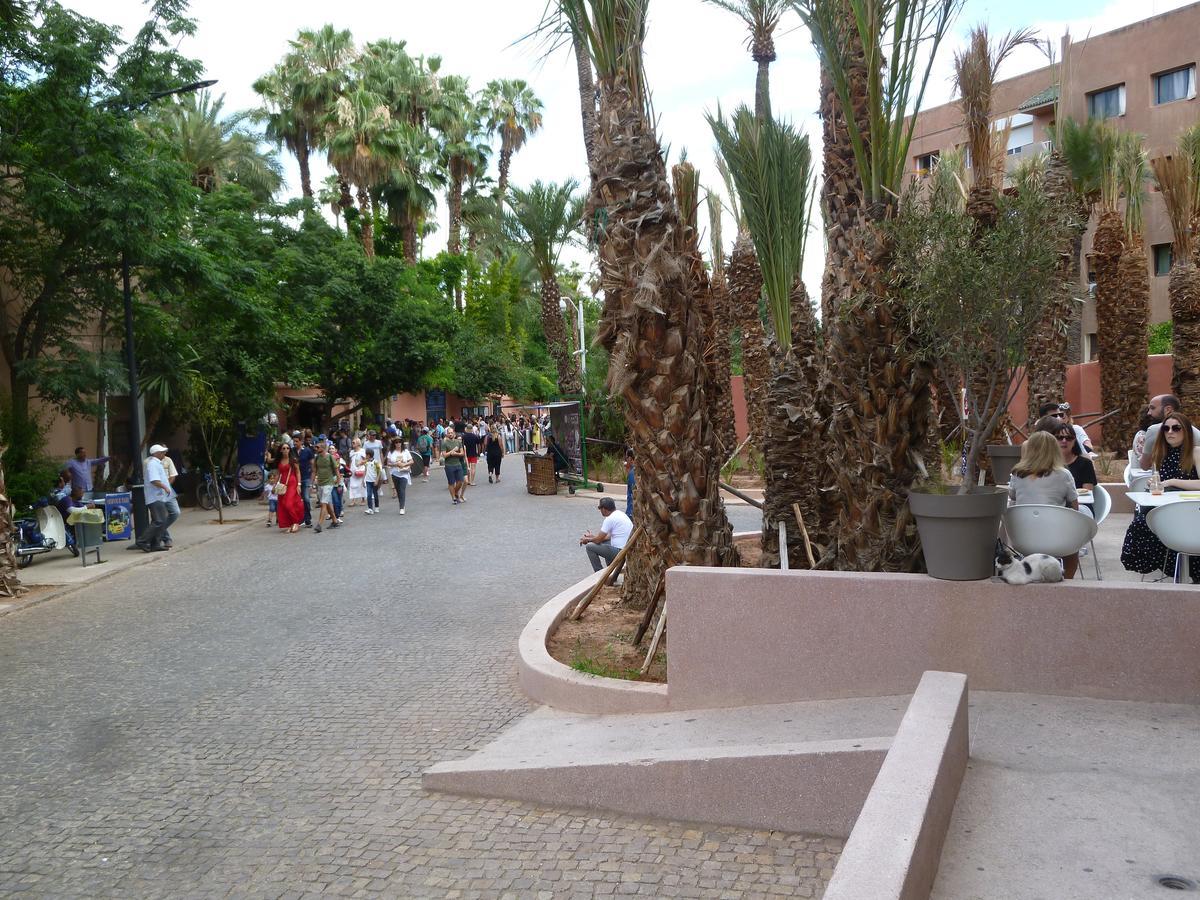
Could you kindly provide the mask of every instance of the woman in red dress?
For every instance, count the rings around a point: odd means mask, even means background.
[[[286,489],[285,493],[277,495],[277,522],[280,529],[285,529],[290,533],[296,533],[304,519],[303,501],[300,493],[301,483],[298,464],[293,463],[290,448],[287,444],[280,447],[280,455],[278,465],[278,485],[283,485]]]

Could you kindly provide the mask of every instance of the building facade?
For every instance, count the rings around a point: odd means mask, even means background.
[[[1149,158],[1170,154],[1180,133],[1200,121],[1200,103],[1197,99],[1197,64],[1200,59],[1200,6],[1199,2],[1077,42],[1064,35],[1057,55],[1069,77],[1061,106],[1063,114],[1079,121],[1092,117],[1107,119],[1119,129],[1144,135]],[[1052,147],[1052,131],[1059,92],[1059,66],[1047,66],[995,84],[992,118],[998,128],[1008,126],[1008,171],[1030,156],[1045,153]],[[961,108],[957,101],[922,111],[917,117],[910,152],[911,171],[918,175],[927,174],[942,153],[965,145]],[[1147,265],[1151,275],[1151,324],[1170,320],[1167,285],[1171,259],[1172,231],[1160,196],[1150,185],[1145,206]],[[1087,258],[1095,225],[1095,216],[1084,238],[1080,292],[1086,299],[1082,311],[1080,353],[1083,362],[1095,357],[1096,312],[1088,288]]]

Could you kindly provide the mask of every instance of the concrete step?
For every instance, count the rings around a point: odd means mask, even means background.
[[[491,744],[465,760],[440,763],[424,774],[424,786],[432,790],[521,800],[547,806],[601,809],[640,816],[716,823],[845,837],[862,807],[909,700],[904,696],[632,715],[592,716],[541,708],[513,726]]]

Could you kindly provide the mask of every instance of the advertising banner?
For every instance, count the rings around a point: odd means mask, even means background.
[[[583,478],[583,451],[581,409],[580,402],[574,401],[549,404],[552,434],[570,463],[570,473]]]
[[[132,496],[130,492],[107,493],[104,499],[105,529],[105,538],[110,541],[128,540],[132,539]]]
[[[258,493],[263,487],[265,479],[263,468],[263,463],[266,447],[266,432],[260,428],[255,434],[244,434],[238,438],[238,451],[237,456],[238,466],[237,475],[238,487],[247,494]]]

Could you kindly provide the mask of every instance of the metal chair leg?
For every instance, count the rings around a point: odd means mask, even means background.
[[[1090,544],[1090,551],[1094,562],[1097,581],[1102,580],[1096,549],[1094,545],[1094,539]]]

